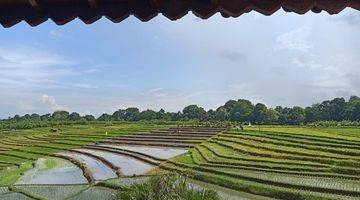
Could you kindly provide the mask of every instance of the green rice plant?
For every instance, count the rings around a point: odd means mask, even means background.
[[[16,189],[24,193],[43,199],[60,200],[69,198],[78,194],[82,192],[88,188],[88,186],[86,185],[52,185],[54,186],[48,185],[50,186],[44,185],[24,185],[22,186],[15,186]]]
[[[295,171],[310,172],[322,172],[329,171],[325,168],[322,168],[306,167],[295,165],[285,165],[269,163],[265,163],[253,161],[244,161],[240,159],[236,160],[237,159],[231,159],[218,157],[206,148],[204,148],[201,146],[195,148],[199,151],[199,153],[208,161],[206,162],[217,164],[224,164],[236,166],[240,166],[255,167],[268,169],[289,170]]]
[[[226,148],[229,148],[239,152],[255,156],[275,158],[288,159],[292,160],[307,161],[316,162],[324,164],[336,165],[343,166],[352,166],[357,167],[360,163],[356,161],[349,159],[334,158],[320,157],[316,152],[312,155],[307,155],[309,156],[287,153],[281,153],[280,149],[279,152],[273,152],[269,151],[267,147],[261,147],[263,146],[257,147],[258,146],[252,144],[248,145],[249,144],[244,144],[244,142],[238,142],[230,140],[218,140],[214,139],[216,140],[210,140],[210,142],[214,142]]]
[[[11,156],[25,159],[34,160],[40,156],[37,154],[27,152],[23,152],[18,150],[10,150],[12,151],[7,151],[3,153],[3,155],[7,155]]]
[[[30,161],[23,163],[19,166],[14,166],[0,171],[0,186],[8,186],[14,184],[18,178],[24,174],[24,173],[32,168],[32,162]]]
[[[17,149],[15,150],[21,152],[24,154],[30,153],[33,154],[37,155],[37,157],[51,155],[51,154],[56,152],[56,151],[52,149],[44,148],[44,149],[42,152],[39,148],[38,150],[39,147],[35,147],[31,146],[33,147],[29,147]],[[35,160],[37,159],[32,159]]]
[[[337,134],[347,136],[355,137],[359,138],[360,136],[360,128],[347,128],[343,127],[339,128],[335,128],[331,127],[333,128],[313,128],[311,129],[317,130],[328,133]]]
[[[216,200],[220,199],[218,195],[215,191],[211,190],[200,190],[193,187],[189,187],[187,179],[189,179],[186,176],[174,174],[168,174],[164,175],[152,177],[148,180],[142,183],[135,183],[128,187],[124,187],[118,191],[117,199],[132,200],[204,200]]]
[[[324,152],[329,153],[338,154],[348,156],[358,156],[360,155],[360,151],[354,149],[342,148],[335,148],[323,146],[304,144],[297,143],[296,141],[292,142],[281,140],[269,138],[266,138],[262,136],[250,135],[242,135],[236,134],[238,135],[230,134],[222,134],[218,136],[220,137],[227,138],[235,138],[243,140],[258,142],[265,144],[269,144],[274,145],[285,147],[290,147],[302,149],[312,150]]]
[[[321,168],[329,167],[329,165],[311,162],[303,161],[292,160],[280,159],[275,159],[264,157],[253,156],[246,154],[240,153],[228,148],[226,148],[216,143],[206,142],[197,147],[203,147],[210,151],[215,155],[218,157],[237,160],[252,161],[254,161],[262,163],[277,164],[290,165],[303,166]]]
[[[308,157],[281,153],[265,151],[265,150],[254,147],[243,146],[232,142],[228,142],[215,140],[209,140],[208,142],[214,143],[219,145],[225,148],[228,148],[234,151],[239,152],[243,154],[247,154],[253,156],[261,157],[265,158],[284,159],[301,161],[305,161],[316,162],[324,164],[333,164],[334,162],[333,160],[329,159],[318,158],[312,157]]]
[[[207,162],[201,154],[201,152],[195,149],[191,151],[191,156],[195,164],[198,165],[205,167],[211,167],[221,169],[250,170],[255,172],[270,173],[278,173],[286,175],[295,175],[304,176],[317,177],[330,178],[334,178],[342,180],[354,180],[359,181],[360,177],[358,176],[347,175],[334,173],[329,170],[329,172],[320,172],[315,170],[314,172],[310,172],[298,171],[289,170],[269,169],[264,167],[248,166],[231,165],[229,164],[218,162],[220,163]]]
[[[108,200],[115,200],[116,198],[116,193],[115,191],[108,188],[101,187],[97,186],[94,186],[80,193],[69,198],[66,199],[71,200],[97,200],[101,199]]]
[[[80,141],[75,138],[74,138],[70,140],[57,140],[50,142],[54,144],[59,144],[70,145],[83,146],[88,144],[92,142],[88,142]]]
[[[284,199],[291,200],[295,199],[312,200],[335,200],[333,199],[344,200],[342,199],[354,200],[358,197],[353,197],[342,195],[318,192],[314,192],[305,190],[301,190],[285,188],[271,185],[254,182],[249,181],[241,180],[235,177],[230,177],[216,174],[212,173],[203,172],[191,169],[185,169],[171,163],[165,163],[160,166],[163,168],[171,171],[175,171],[183,173],[192,174],[192,178],[209,183],[214,184],[221,186],[226,187],[239,191],[276,198],[277,199]]]
[[[46,199],[39,196],[33,194],[27,191],[24,191],[16,187],[11,186],[10,188],[9,186],[9,190],[12,192],[20,193],[20,194],[24,195],[29,198],[31,199],[40,200],[46,200]]]
[[[267,143],[258,142],[252,141],[245,141],[235,138],[227,138],[219,136],[219,137],[213,139],[220,141],[231,142],[245,146],[254,147],[254,148],[263,149],[267,151],[272,151],[272,152],[289,154],[294,155],[312,157],[313,155],[317,155],[317,157],[332,159],[337,159],[342,160],[347,159],[352,157],[348,156],[342,156],[335,154],[322,152],[300,148],[298,148],[283,146]]]
[[[10,163],[19,164],[23,162],[29,161],[31,159],[25,158],[21,157],[23,158],[15,157],[10,155],[2,154],[0,152],[0,161]]]
[[[260,183],[272,185],[297,189],[304,189],[312,191],[322,191],[330,193],[338,194],[353,195],[360,195],[360,191],[358,191],[359,183],[360,182],[356,182],[348,180],[349,186],[347,184],[348,190],[343,190],[338,188],[334,188],[338,186],[329,180],[331,179],[313,177],[298,176],[294,176],[277,173],[265,173],[250,171],[231,169],[222,170],[218,168],[205,167],[201,167],[193,165],[186,163],[176,162],[184,167],[190,168],[204,172],[217,174],[225,176],[234,177],[241,179],[241,180],[252,181]],[[329,183],[328,187],[323,187],[324,185]],[[336,184],[339,180],[334,180]],[[345,184],[343,180],[340,184]],[[324,180],[326,179],[326,182],[322,181]],[[314,183],[316,185],[310,185]]]
[[[10,192],[8,188],[9,187],[0,187],[0,195],[3,194]]]
[[[273,131],[264,131],[262,128],[261,131],[255,130],[245,130],[248,132],[257,132],[267,134],[272,134],[284,136],[291,138],[296,138],[307,139],[315,141],[321,141],[335,143],[340,144],[359,145],[360,141],[347,138],[348,137],[338,137],[337,135],[331,134],[325,134],[321,132],[314,132],[310,130],[306,129],[298,130],[300,132],[293,131],[293,129],[287,129],[287,131],[278,131],[277,129]]]
[[[271,181],[284,183],[293,184],[304,186],[308,186],[318,188],[320,192],[322,190],[319,188],[325,188],[335,190],[339,190],[353,192],[358,192],[360,195],[360,181],[356,181],[343,179],[331,178],[326,178],[318,176],[289,175],[281,173],[273,173],[269,172],[267,173],[259,172],[251,170],[227,169],[216,168],[212,167],[205,167],[210,168],[221,171],[238,174],[241,174],[245,176],[257,178]]]
[[[5,200],[31,200],[33,199],[23,194],[15,192],[11,192],[4,194],[0,194],[0,199]]]
[[[262,133],[256,132],[242,131],[244,132],[229,132],[222,134],[224,135],[228,135],[235,136],[240,134],[244,135],[248,135],[263,138],[273,139],[275,140],[284,141],[299,144],[311,145],[315,146],[326,147],[343,148],[354,149],[360,150],[360,146],[358,145],[354,145],[344,144],[334,143],[323,141],[314,141],[309,139],[301,138],[292,138],[275,134],[260,132]]]
[[[114,189],[121,189],[121,188],[130,186],[136,183],[142,183],[148,180],[149,180],[150,176],[144,175],[145,176],[127,177],[123,177],[111,179],[103,181],[100,182],[95,185],[109,188]]]

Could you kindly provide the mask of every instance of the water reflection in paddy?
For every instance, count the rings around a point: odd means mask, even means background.
[[[51,157],[45,158],[40,158],[36,161],[35,168],[32,169],[24,174],[15,184],[74,184],[87,183],[87,181],[80,169],[71,163],[65,160]]]
[[[120,170],[123,175],[139,175],[144,174],[154,168],[154,166],[139,160],[130,157],[112,153],[108,152],[95,150],[87,149],[81,149],[81,151],[87,152],[104,158],[113,164],[118,167],[120,167]]]
[[[117,177],[116,173],[109,167],[104,164],[100,161],[86,155],[80,154],[81,153],[67,152],[62,152],[64,153],[59,153],[66,156],[69,156],[82,162],[87,166],[92,173],[96,181],[97,180],[104,180],[112,178]]]
[[[189,150],[185,149],[177,148],[161,147],[139,146],[123,145],[103,144],[98,145],[101,146],[115,148],[129,150],[136,152],[142,153],[148,155],[163,159],[168,159],[187,152]]]
[[[82,170],[67,160],[51,157],[44,158],[40,158],[36,161],[35,168],[28,171],[18,180],[16,184],[74,184],[87,183],[87,181],[83,174]],[[79,151],[83,151],[98,156],[102,157],[107,160],[115,166],[119,167],[122,174],[126,176],[139,175],[145,174],[155,168],[155,166],[134,158],[127,156],[109,152],[90,149],[79,149]],[[93,175],[96,180],[104,180],[117,177],[117,176],[113,169],[106,165],[102,162],[90,156],[74,152],[63,152],[58,154],[60,154],[74,158],[85,164]],[[102,144],[100,146],[133,151],[162,159],[168,159],[187,152],[187,149],[163,147],[143,146],[122,145]]]

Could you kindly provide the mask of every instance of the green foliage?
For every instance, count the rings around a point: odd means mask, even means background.
[[[202,120],[204,119],[206,115],[206,111],[201,107],[199,107],[196,105],[189,105],[183,109],[183,116],[188,119],[195,119]]]
[[[245,124],[249,123],[261,125],[297,125],[308,124],[312,126],[359,126],[360,120],[360,98],[356,96],[352,96],[347,102],[344,98],[337,98],[320,103],[304,108],[298,106],[290,107],[284,107],[278,106],[274,109],[265,107],[266,105],[259,103],[254,106],[250,101],[244,99],[234,100],[230,100],[215,110],[211,109],[207,111],[203,108],[196,105],[190,105],[185,107],[182,112],[167,112],[161,108],[159,111],[150,110],[140,111],[137,107],[132,107],[118,110],[111,115],[104,113],[97,119],[91,115],[82,116],[75,112],[70,114],[66,111],[56,111],[52,114],[41,115],[35,114],[27,114],[23,116],[16,115],[12,118],[4,120],[0,120],[0,129],[29,129],[37,127],[54,127],[62,125],[89,124],[106,121],[111,122],[117,121],[124,122],[130,122],[141,121],[161,123],[165,124],[170,122],[186,122],[190,123],[194,122],[199,123],[199,122],[226,123],[231,122],[237,124]]]
[[[17,179],[24,173],[32,168],[32,166],[31,162],[26,162],[21,165],[22,166],[16,167],[12,167],[8,169],[1,171],[0,172],[0,185],[10,185],[16,182]]]
[[[146,181],[142,183],[137,183],[127,187],[122,188],[118,193],[118,199],[131,200],[218,200],[220,199],[218,195],[215,191],[211,190],[202,190],[193,188],[188,185],[188,179],[186,176],[175,174],[170,174],[164,175],[155,176]]]
[[[360,125],[360,121],[352,121],[346,120],[344,121],[319,121],[313,122],[308,124],[308,126],[319,127],[317,126],[326,127],[334,127],[339,126],[344,127],[348,126],[349,127],[359,127]]]

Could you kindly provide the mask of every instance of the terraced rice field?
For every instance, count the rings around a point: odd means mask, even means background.
[[[360,135],[353,134],[349,135],[339,134],[335,132],[317,130],[316,134],[306,129],[289,131],[285,129],[279,132],[270,128],[265,131],[259,131],[255,129],[242,131],[230,130],[217,135],[193,148],[188,153],[170,160],[161,164],[160,169],[173,170],[193,174],[196,179],[264,197],[270,197],[278,199],[360,199]]]
[[[101,124],[103,125],[66,126],[61,128],[58,133],[50,133],[48,128],[43,128],[28,130],[7,132],[3,135],[0,131],[0,185],[9,185],[13,184],[26,172],[34,168],[34,164],[38,158],[52,156],[59,152],[63,152],[69,149],[81,148],[81,147],[101,141],[104,141],[124,135],[133,134],[139,132],[147,132],[154,130],[165,129],[166,126],[153,125],[149,124],[109,124],[111,125]]]
[[[75,148],[53,154],[55,156],[70,161],[82,170],[83,174],[89,183],[93,183],[98,181],[125,176],[129,176],[142,175],[154,169],[163,162],[170,158],[186,153],[188,149],[215,135],[220,131],[225,129],[216,129],[171,128],[163,130],[151,131],[142,133],[123,135],[119,137],[112,137],[111,139],[99,141],[91,144],[85,145],[80,148]]]
[[[96,181],[109,179],[121,176],[140,175],[145,173],[167,159],[186,152],[190,148],[210,137],[216,135],[217,131],[210,130],[206,132],[191,129],[181,130],[172,128],[168,129],[164,128],[156,131],[150,130],[155,127],[150,126],[139,129],[121,130],[121,132],[111,133],[113,132],[87,134],[81,133],[70,133],[50,135],[38,135],[24,136],[25,140],[22,137],[12,141],[12,148],[0,152],[1,161],[3,166],[17,165],[17,167],[11,167],[7,170],[17,175],[23,175],[17,182],[23,184],[30,183],[43,184],[41,183],[62,184],[66,184],[62,178],[65,174],[72,174],[72,177],[79,177],[72,180],[68,180],[68,183],[77,184],[84,182],[78,173],[80,169],[87,181],[91,183]],[[54,160],[54,157],[61,158],[63,166],[52,166],[57,169],[47,170],[43,170],[45,164],[36,159],[43,157],[49,160]],[[53,177],[51,181],[46,180],[47,175]],[[134,135],[136,131],[140,133]],[[3,180],[5,183],[7,177]]]
[[[125,177],[140,176],[155,169],[156,166],[168,159],[187,152],[191,148],[205,140],[215,135],[225,129],[202,129],[186,128],[182,129],[178,128],[165,128],[155,131],[143,131],[137,134],[131,133],[124,133],[120,135],[110,134],[71,134],[36,136],[26,136],[28,140],[24,146],[16,147],[5,151],[2,156],[14,161],[18,167],[8,169],[21,174],[13,186],[1,188],[5,191],[0,195],[0,199],[22,198],[49,199],[81,199],[98,199],[95,197],[101,197],[107,199],[113,199],[115,191],[111,191],[111,189],[117,188],[119,184],[102,182],[106,180],[113,180],[120,177]],[[98,186],[93,186],[94,184],[103,185],[102,187]],[[75,187],[68,187],[68,183]],[[40,142],[30,142],[35,140]],[[64,189],[64,193],[60,192]]]
[[[173,171],[190,174],[196,187],[214,188],[225,199],[360,199],[360,134],[358,129],[341,130],[339,135],[335,129],[318,129],[283,127],[275,127],[249,128],[242,131],[233,129],[215,128],[194,128],[190,127],[176,128],[153,126],[130,126],[96,131],[90,134],[83,130],[54,134],[21,135],[16,141],[9,137],[1,140],[4,150],[0,150],[0,182],[7,187],[0,187],[0,199],[99,199],[114,199],[116,191],[125,185],[145,180],[148,174]]]

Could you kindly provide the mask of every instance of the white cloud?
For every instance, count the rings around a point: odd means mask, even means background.
[[[22,101],[20,101],[17,106],[21,111],[30,112],[35,110],[36,108],[33,104],[32,102]]]
[[[86,74],[91,74],[96,73],[100,71],[99,69],[86,69],[88,70],[84,70],[83,73]]]
[[[319,69],[324,67],[321,64],[317,63],[313,60],[312,60],[310,55],[304,55],[306,56],[302,56],[294,57],[291,63],[298,67],[302,68],[311,69]]]
[[[247,58],[246,55],[243,54],[235,50],[231,49],[224,49],[219,52],[219,56],[224,59],[235,63],[242,63],[246,62]]]
[[[344,15],[337,18],[335,18],[335,20],[342,21],[346,22],[347,23],[351,26],[357,27],[360,28],[360,14],[358,13],[349,13],[351,14]]]
[[[154,88],[152,89],[151,89],[147,92],[151,93],[155,93],[158,92],[162,90],[162,88]]]
[[[71,63],[59,55],[33,48],[23,47],[19,47],[17,48],[0,48],[0,55],[1,59],[0,59],[3,63],[14,64],[13,68],[17,66],[18,66],[18,68],[37,67],[36,66],[40,68],[44,66],[50,66],[62,64],[69,64]],[[1,66],[1,68],[6,68],[6,66]]]
[[[43,103],[49,107],[52,111],[56,111],[60,110],[69,111],[70,109],[68,107],[59,105],[58,103],[57,105],[56,99],[52,96],[48,96],[50,95],[43,94],[42,97],[42,103]]]
[[[86,83],[76,83],[74,84],[69,84],[69,86],[74,87],[86,89],[95,89],[99,88],[98,86]]]
[[[277,49],[282,49],[295,50],[303,52],[308,52],[312,47],[308,40],[309,36],[310,36],[311,30],[308,26],[303,26],[298,28],[297,28],[288,32],[284,33],[280,35],[276,38],[276,42],[278,43]]]
[[[21,47],[19,48],[0,48],[0,81],[2,84],[0,87],[9,87],[18,89],[22,87],[30,88],[47,86],[57,78],[61,76],[70,75],[74,73],[74,72],[70,66],[74,64],[61,56],[37,49],[31,48]]]
[[[54,29],[49,32],[49,33],[52,37],[59,38],[63,36],[62,32],[60,30]]]

